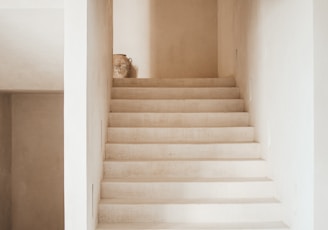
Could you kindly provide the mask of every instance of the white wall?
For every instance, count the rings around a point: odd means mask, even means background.
[[[262,143],[264,156],[273,167],[273,178],[277,181],[279,196],[285,207],[287,224],[294,230],[309,230],[313,229],[313,104],[313,23],[312,0],[278,0],[274,1],[258,0],[239,0],[235,10],[239,14],[237,22],[241,26],[237,39],[238,53],[237,80],[250,112],[252,123],[256,128],[258,141]]]
[[[89,0],[66,0],[65,6],[65,111],[65,230],[84,230],[88,229],[93,230],[97,222],[97,205],[99,197],[99,189],[101,177],[101,166],[104,153],[104,143],[107,124],[107,120],[108,104],[107,100],[109,93],[107,84],[112,72],[111,64],[112,48],[112,0],[95,1]]]
[[[328,229],[327,217],[328,209],[328,171],[327,167],[328,163],[327,144],[327,140],[328,120],[327,122],[328,112],[327,104],[328,98],[328,93],[327,89],[328,81],[327,77],[328,73],[327,67],[328,63],[327,55],[328,51],[328,47],[327,43],[328,39],[328,29],[327,25],[328,17],[328,1],[324,0],[314,0],[314,49],[315,53],[314,58],[315,63],[314,90],[315,136],[315,174],[314,193],[315,197],[314,206],[314,230],[323,230]]]
[[[57,230],[64,229],[64,218],[63,155],[64,141],[63,132],[63,94],[13,94],[12,97],[12,199],[12,230],[23,230],[27,229],[44,230],[42,229]]]
[[[1,60],[0,65],[0,90],[63,90],[63,9],[0,9],[0,47],[1,51],[0,56]]]
[[[87,1],[75,0],[65,1],[65,49],[64,55],[65,59],[64,72],[65,77],[64,80],[64,103],[64,172],[65,216],[65,229],[70,230],[78,229],[82,230],[86,230],[88,221],[87,214],[87,146],[86,142],[87,138],[87,44]]]
[[[94,230],[98,222],[98,203],[100,199],[100,186],[103,173],[103,161],[105,154],[105,148],[107,129],[107,123],[108,119],[110,91],[112,70],[112,56],[113,50],[112,46],[113,42],[112,33],[112,1],[108,0],[88,0],[88,30],[87,53],[88,51],[87,64],[88,69],[87,72],[87,142],[87,172],[88,180],[87,184],[88,196],[88,229]]]
[[[114,43],[113,52],[117,54],[121,53],[126,54],[133,59],[133,64],[134,68],[133,72],[133,76],[144,77],[151,77],[150,67],[151,63],[150,56],[150,24],[150,0],[113,0],[114,23],[113,28]]]
[[[12,156],[11,122],[11,98],[9,94],[0,94],[0,205],[0,229],[5,230],[11,230],[11,221],[12,217],[11,212],[11,177],[12,173],[11,160]]]
[[[152,77],[156,78],[189,77],[217,77],[217,0],[141,0],[114,0],[114,53],[124,53],[133,59],[133,63],[136,69],[132,75],[145,78]]]
[[[5,0],[0,2],[0,25],[1,29],[0,34],[0,60],[0,90],[5,91],[43,91],[45,90],[58,91],[63,91],[63,60],[64,36],[63,32],[64,28],[64,18],[63,1],[29,1],[25,0],[9,1]]]
[[[0,8],[12,8],[16,9],[21,8],[64,8],[64,0],[1,0],[0,4]]]

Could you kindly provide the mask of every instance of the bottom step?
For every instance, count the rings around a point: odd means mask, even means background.
[[[176,223],[172,224],[162,223],[152,223],[148,224],[148,223],[142,224],[138,223],[118,224],[100,224],[96,230],[141,230],[139,229],[148,230],[200,230],[204,230],[208,229],[209,230],[213,229],[218,230],[288,230],[288,227],[284,223],[280,222],[261,222],[259,223],[225,223],[195,224],[190,224]]]

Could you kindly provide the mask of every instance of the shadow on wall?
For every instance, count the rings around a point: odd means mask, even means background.
[[[217,77],[217,0],[139,0],[114,0],[114,53],[124,53],[133,59],[133,65],[132,72],[130,77],[152,78],[175,78],[198,77]]]

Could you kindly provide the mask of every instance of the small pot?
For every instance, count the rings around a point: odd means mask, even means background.
[[[128,77],[130,72],[132,61],[132,59],[127,57],[125,54],[114,54],[113,57],[113,77],[116,78],[124,78]]]

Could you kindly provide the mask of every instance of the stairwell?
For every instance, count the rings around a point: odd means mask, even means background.
[[[261,158],[260,145],[254,141],[254,128],[249,126],[249,115],[244,108],[244,101],[240,98],[239,91],[233,78],[176,79],[113,79],[111,110],[109,115],[108,142],[106,146],[106,158],[104,162],[104,178],[101,185],[101,199],[98,212],[99,223],[97,230],[124,230],[144,229],[151,230],[177,229],[258,230],[288,230],[287,226],[283,223],[282,208],[276,197],[274,182],[269,178],[269,168],[266,161]]]

